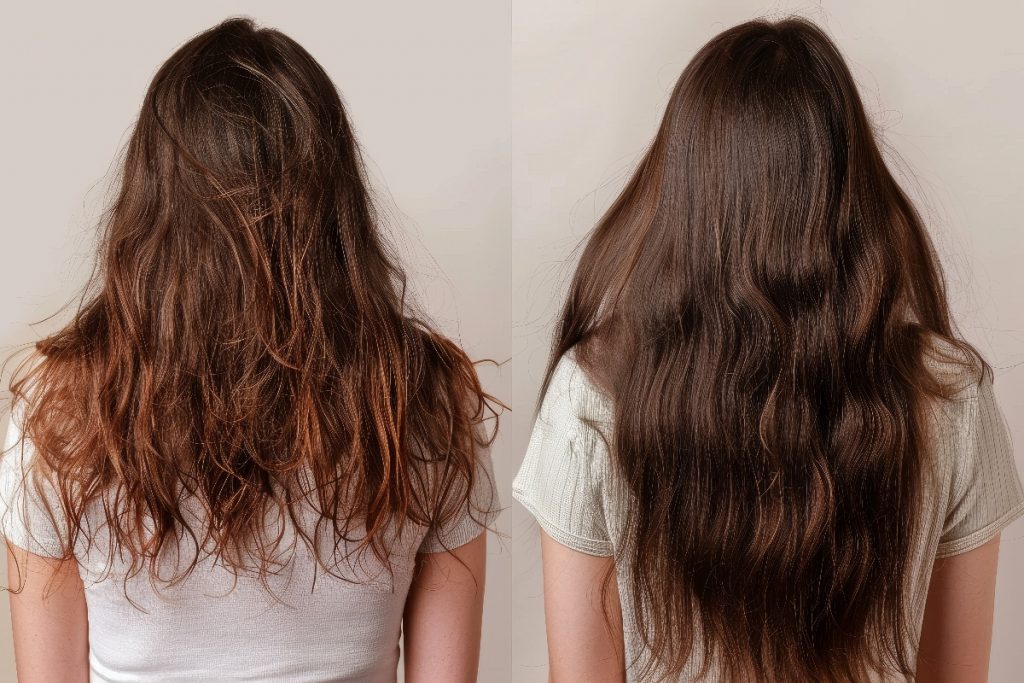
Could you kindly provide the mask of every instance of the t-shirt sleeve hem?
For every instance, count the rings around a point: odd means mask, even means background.
[[[614,554],[612,544],[606,540],[588,538],[571,532],[561,527],[544,514],[532,500],[526,490],[514,487],[512,496],[525,507],[537,521],[541,528],[553,539],[560,544],[572,550],[597,557],[608,557]]]
[[[57,559],[64,556],[58,542],[48,543],[42,542],[34,537],[28,532],[24,530],[11,528],[10,524],[4,523],[0,532],[6,542],[21,549],[41,557]]]
[[[1006,527],[1024,514],[1024,500],[1020,500],[1000,517],[982,528],[962,538],[945,541],[938,545],[936,555],[937,559],[961,554],[980,547],[993,538]]]
[[[444,553],[469,543],[477,538],[488,530],[499,515],[500,509],[488,511],[480,520],[467,515],[458,525],[439,536],[432,532],[432,537],[422,543],[418,550],[418,554],[427,554]]]

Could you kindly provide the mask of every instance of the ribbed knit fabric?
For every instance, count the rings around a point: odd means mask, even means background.
[[[612,404],[569,353],[558,362],[539,412],[525,457],[513,484],[513,495],[530,511],[547,534],[560,543],[584,554],[616,557],[616,570],[622,607],[627,661],[627,679],[634,682],[636,668],[649,659],[636,630],[635,607],[626,588],[632,584],[631,569],[623,559],[624,527],[631,497],[610,461],[607,443],[612,434]],[[1024,513],[1024,495],[1012,452],[1008,430],[995,400],[990,378],[980,384],[964,382],[965,388],[951,401],[934,404],[929,412],[929,457],[934,473],[922,498],[924,513],[913,560],[916,569],[910,604],[918,630],[922,620],[932,568],[936,558],[962,553],[982,545]],[[691,681],[704,656],[696,651],[680,681]],[[956,364],[931,361],[933,372],[963,374]],[[712,674],[708,681],[720,680]]]
[[[290,563],[267,579],[269,592],[254,575],[235,576],[207,554],[185,581],[172,587],[152,584],[147,571],[126,580],[125,566],[117,557],[110,558],[101,514],[92,520],[96,543],[88,550],[83,543],[76,554],[85,586],[88,612],[91,679],[92,683],[254,681],[281,683],[389,683],[396,680],[402,617],[417,553],[439,552],[472,541],[496,518],[500,507],[494,486],[490,455],[482,452],[473,495],[474,507],[488,513],[467,512],[445,529],[408,528],[390,543],[392,574],[368,551],[331,569],[342,579],[315,570],[313,554],[300,542]],[[59,537],[32,486],[26,486],[24,476],[33,455],[31,444],[20,440],[19,415],[12,416],[0,465],[0,519],[4,535],[14,544],[42,556],[59,555]],[[185,558],[195,556],[187,543],[181,549]],[[286,532],[286,542],[296,536]]]

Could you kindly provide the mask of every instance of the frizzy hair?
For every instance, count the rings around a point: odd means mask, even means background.
[[[906,604],[927,465],[925,404],[955,391],[928,369],[927,357],[941,347],[974,378],[989,368],[952,328],[941,271],[919,216],[886,167],[848,67],[827,34],[804,19],[748,22],[720,33],[700,50],[678,79],[656,136],[626,187],[595,228],[583,249],[555,335],[545,388],[560,357],[571,351],[612,401],[613,419],[606,435],[613,465],[630,495],[621,560],[629,564],[636,626],[647,656],[631,663],[641,681],[710,671],[729,681],[863,681],[872,672],[914,672],[913,629]]]
[[[12,383],[13,401],[35,453],[28,481],[62,533],[61,555],[75,557],[77,544],[99,542],[88,516],[99,509],[109,553],[126,559],[129,577],[143,572],[172,583],[187,577],[207,550],[234,572],[257,572],[263,581],[285,563],[299,541],[311,549],[319,566],[345,580],[352,553],[372,552],[389,570],[392,541],[411,525],[438,529],[469,509],[482,519],[482,504],[472,494],[497,404],[483,391],[467,354],[408,310],[403,272],[384,244],[366,183],[362,159],[338,92],[323,69],[306,50],[281,32],[232,18],[190,39],[165,62],[152,80],[126,150],[118,193],[105,216],[95,279],[72,322],[43,341]],[[182,543],[199,551],[168,569],[162,560]],[[297,534],[287,546],[282,523],[292,523]]]

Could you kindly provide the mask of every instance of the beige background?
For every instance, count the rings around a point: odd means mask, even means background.
[[[394,228],[396,242],[405,258],[422,307],[447,331],[462,340],[473,358],[507,359],[510,355],[509,264],[509,2],[437,1],[429,3],[399,2],[300,3],[296,2],[26,3],[5,7],[5,35],[0,44],[4,105],[0,111],[3,156],[1,185],[4,214],[0,252],[0,351],[5,352],[54,328],[54,322],[28,327],[56,310],[75,294],[89,272],[94,227],[107,189],[108,167],[126,138],[152,74],[181,42],[232,14],[244,14],[289,33],[321,62],[342,92]],[[491,539],[480,681],[509,682],[510,555]],[[15,680],[5,594],[0,610],[0,681]],[[495,447],[496,470],[504,502],[510,501],[512,466],[504,437]],[[509,371],[482,370],[487,390],[508,402]]]
[[[513,0],[512,132],[513,148],[513,342],[514,348],[512,452],[521,459],[532,420],[533,404],[547,355],[550,327],[572,269],[572,252],[616,194],[658,125],[671,87],[695,51],[718,31],[756,16],[795,10],[826,25],[848,58],[886,143],[902,156],[916,179],[906,186],[917,197],[942,254],[952,289],[953,304],[966,336],[978,345],[996,368],[996,388],[1011,426],[1024,472],[1024,306],[1019,302],[1024,286],[1024,235],[1020,228],[1024,142],[1020,124],[1024,93],[1024,50],[1020,48],[1021,4],[1006,1],[942,2],[878,1],[802,3],[706,0],[675,1]],[[518,503],[512,510],[513,602],[513,679],[523,683],[547,681],[536,524]],[[1024,524],[1018,522],[1003,533],[991,681],[1001,683],[1023,680],[1024,654],[1020,639],[1024,601]]]

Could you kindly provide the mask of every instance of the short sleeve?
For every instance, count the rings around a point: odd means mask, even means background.
[[[552,539],[573,550],[594,556],[609,556],[614,554],[604,514],[604,489],[608,459],[606,442],[600,426],[595,423],[600,411],[601,398],[580,367],[567,355],[556,366],[535,422],[525,457],[513,484],[513,496],[534,516],[541,527]]]
[[[60,532],[54,525],[51,513],[59,511],[56,494],[42,486],[42,496],[32,480],[37,473],[30,467],[34,454],[32,444],[22,437],[20,426],[22,412],[16,408],[9,419],[3,450],[0,454],[0,529],[10,543],[40,556],[61,557],[63,545]]]
[[[477,451],[473,487],[460,514],[441,527],[429,529],[418,550],[419,553],[434,553],[445,552],[470,542],[486,531],[500,514],[501,506],[494,479],[492,459],[489,448],[482,448]]]
[[[978,388],[976,396],[964,402],[962,416],[963,423],[959,427],[963,440],[958,442],[959,446],[953,470],[952,494],[937,552],[938,557],[955,555],[977,548],[990,540],[1008,525],[1024,513],[1024,493],[1014,459],[1009,431],[995,397],[991,377],[985,377]]]

